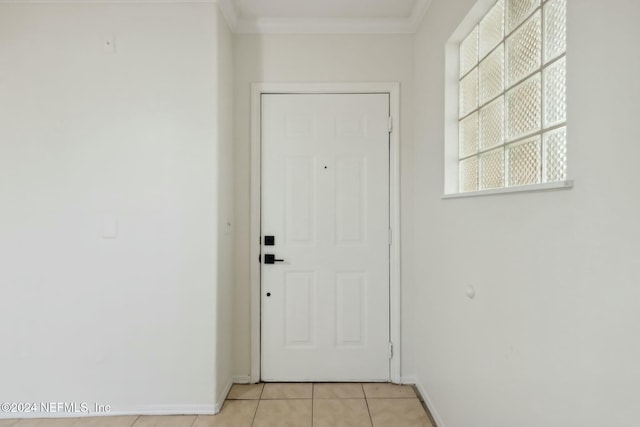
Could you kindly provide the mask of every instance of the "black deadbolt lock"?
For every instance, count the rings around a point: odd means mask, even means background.
[[[265,246],[274,246],[275,244],[275,237],[273,236],[265,236],[264,238],[264,242]]]

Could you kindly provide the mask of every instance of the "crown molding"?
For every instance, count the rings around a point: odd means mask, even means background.
[[[410,32],[414,33],[417,32],[425,17],[432,2],[432,0],[417,0],[416,3],[408,20],[408,24],[412,31]]]
[[[225,19],[229,27],[232,32],[236,32],[238,26],[239,16],[239,12],[237,8],[234,0],[214,0],[217,4]]]
[[[296,19],[286,18],[262,18],[253,20],[239,19],[235,32],[242,34],[364,34],[379,33],[383,34],[402,33],[411,33],[411,30],[406,19],[320,19],[300,18]]]
[[[320,18],[261,18],[253,19],[243,18],[236,13],[233,28],[234,32],[244,34],[412,34],[417,31],[425,16],[432,0],[417,0],[410,15],[406,18],[382,18],[376,19],[372,18],[352,19]],[[235,0],[226,0],[233,2]]]

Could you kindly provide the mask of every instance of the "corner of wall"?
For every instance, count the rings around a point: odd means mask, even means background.
[[[214,415],[216,415],[221,412],[222,408],[227,397],[234,383],[233,379],[230,379],[227,383],[220,396],[216,402],[214,410]]]
[[[216,39],[215,44],[216,78],[215,101],[217,106],[216,125],[217,139],[216,143],[217,159],[217,182],[218,214],[216,228],[218,232],[217,244],[218,248],[218,273],[216,287],[217,305],[216,369],[216,413],[220,411],[233,382],[233,314],[232,310],[235,278],[233,269],[234,235],[236,225],[234,209],[233,148],[233,49],[231,32],[221,10],[216,7]]]

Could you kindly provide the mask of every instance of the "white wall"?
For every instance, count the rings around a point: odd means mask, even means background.
[[[568,191],[517,194],[443,201],[444,44],[474,0],[434,0],[427,18],[415,40],[416,111],[413,174],[414,221],[403,226],[412,230],[411,252],[415,254],[409,274],[404,276],[404,289],[411,337],[405,350],[413,356],[404,372],[414,372],[441,420],[441,427],[589,427],[593,426],[628,427],[636,425],[640,381],[640,285],[638,261],[640,254],[640,201],[638,197],[640,145],[637,140],[640,133],[640,57],[638,53],[640,4],[633,0],[568,0],[568,72],[569,156],[571,178],[575,179],[575,188]],[[474,284],[478,295],[471,301],[464,295],[467,284]]]
[[[217,178],[216,139],[221,136],[228,140],[229,130],[216,130],[216,10],[213,4],[1,4],[0,13],[0,305],[1,366],[0,401],[98,402],[112,405],[114,412],[212,412],[216,391],[216,278],[229,278],[229,273],[216,272],[217,246],[218,223]],[[102,239],[102,217],[117,218],[118,238]],[[116,54],[103,53],[103,37],[116,34]],[[228,161],[227,147],[219,152]]]
[[[250,279],[249,275],[250,179],[250,83],[255,82],[381,82],[396,81],[401,83],[401,106],[402,112],[401,145],[410,140],[411,130],[412,82],[413,62],[412,35],[238,35],[234,38],[235,58],[235,162],[236,222],[235,259],[236,289],[234,307],[234,336],[235,374],[240,377],[248,377],[250,373]],[[403,147],[401,162],[409,162],[412,156]]]
[[[232,384],[233,370],[233,335],[232,337],[234,277],[233,247],[234,243],[233,232],[235,226],[234,207],[233,116],[233,46],[232,35],[222,14],[218,10],[217,17],[217,86],[216,90],[218,107],[217,123],[218,135],[217,171],[218,183],[218,249],[217,312],[217,332],[216,347],[217,357],[216,372],[217,376],[216,393],[217,410],[219,410]]]

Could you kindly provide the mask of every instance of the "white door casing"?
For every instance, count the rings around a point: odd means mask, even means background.
[[[401,358],[400,327],[401,294],[400,287],[400,121],[400,83],[252,83],[251,88],[251,179],[250,274],[251,318],[250,324],[251,336],[251,366],[249,377],[237,376],[238,381],[260,382],[261,376],[261,265],[258,258],[262,251],[261,238],[261,194],[262,176],[261,169],[262,135],[261,128],[262,118],[261,100],[263,94],[334,94],[373,93],[389,95],[390,115],[393,119],[390,137],[389,165],[390,197],[390,222],[391,228],[390,243],[390,269],[389,273],[390,283],[389,301],[390,323],[390,340],[394,346],[389,348],[393,355],[390,362],[390,382],[399,383],[401,379],[400,362]]]
[[[262,236],[274,236],[275,244],[267,246],[263,238],[261,279],[262,283],[262,379],[266,381],[389,381],[389,94],[264,94],[262,98]],[[285,260],[274,262],[269,256]]]

